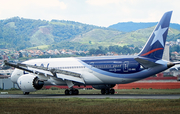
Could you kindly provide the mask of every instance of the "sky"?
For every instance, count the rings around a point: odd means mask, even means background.
[[[180,24],[180,0],[0,0],[0,20],[14,17],[18,16],[23,18],[36,19],[46,20],[50,21],[53,19],[74,21],[87,24],[99,26],[103,27],[107,27],[113,24],[117,24],[119,22],[130,22],[128,21],[137,22],[158,22],[164,13],[168,11],[173,11],[172,20],[171,18],[171,23],[176,23]]]

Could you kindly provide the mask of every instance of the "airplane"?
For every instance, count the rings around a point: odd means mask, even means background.
[[[70,88],[65,90],[65,95],[78,95],[79,93],[78,89],[73,88],[74,84],[80,86],[92,85],[93,88],[101,90],[101,94],[114,94],[115,90],[112,88],[117,84],[124,84],[134,82],[148,77],[163,71],[177,64],[180,64],[179,62],[173,62],[162,60],[163,53],[168,32],[172,11],[164,13],[164,14],[159,22],[156,26],[149,38],[147,42],[138,55],[111,56],[85,57],[54,58],[38,59],[34,59],[28,60],[24,62],[15,64],[16,63],[11,63],[6,60],[5,59],[4,64],[15,68],[11,76],[12,82],[16,83],[23,92],[25,96],[31,92],[42,89],[43,85],[66,85]]]

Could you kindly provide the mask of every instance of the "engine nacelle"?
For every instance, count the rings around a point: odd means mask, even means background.
[[[98,89],[105,89],[112,88],[116,85],[114,84],[109,84],[105,85],[92,85],[93,88]]]
[[[43,87],[44,83],[43,81],[40,81],[38,77],[32,74],[26,74],[21,76],[20,76],[17,81],[17,83],[20,89],[24,92],[32,92],[38,90],[39,90]]]

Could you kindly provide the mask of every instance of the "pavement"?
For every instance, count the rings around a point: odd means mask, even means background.
[[[118,99],[180,99],[180,94],[119,94],[109,95],[93,94],[87,94],[71,95],[55,94],[31,94],[27,95],[15,94],[0,94],[0,98],[80,98],[97,99],[103,99],[107,98]]]

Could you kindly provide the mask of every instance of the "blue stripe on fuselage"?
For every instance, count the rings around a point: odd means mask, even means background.
[[[120,59],[116,58],[118,59],[111,59],[95,60],[81,60],[84,62],[89,65],[93,68],[95,68],[105,71],[114,73],[119,74],[126,74],[138,72],[140,71],[140,64],[138,62],[131,58],[124,58],[126,59],[118,58]]]
[[[147,69],[143,69],[139,68],[136,72],[132,73],[131,71],[131,74],[128,70],[128,72],[120,73],[121,72],[117,73],[116,71],[116,73],[101,69],[93,67],[92,66],[90,61],[99,61],[106,63],[106,62],[108,63],[107,61],[111,62],[113,60],[118,62],[117,60],[123,61],[130,60],[128,61],[133,61],[135,64],[134,58],[141,58],[145,60],[152,61],[150,62],[154,62],[157,61],[152,59],[136,56],[119,56],[111,57],[107,56],[105,57],[85,57],[77,58],[79,62],[83,64],[85,67],[90,69],[94,72],[96,72],[103,75],[114,77],[121,78],[134,79],[139,80],[150,76],[155,74],[159,72],[167,69],[167,66],[160,65],[160,67],[157,67],[159,66],[153,68]],[[116,63],[117,62],[113,63],[116,64]],[[137,63],[139,64],[138,61]]]
[[[137,57],[138,56],[110,56],[111,57],[107,56],[103,57],[86,57],[78,58],[81,63],[88,68],[92,70],[101,74],[102,74],[114,77],[124,78],[125,74],[131,74],[139,72],[143,70],[144,69],[140,68],[140,64],[136,61],[133,59]],[[128,76],[127,78],[136,78],[133,75],[131,76],[130,77]]]

